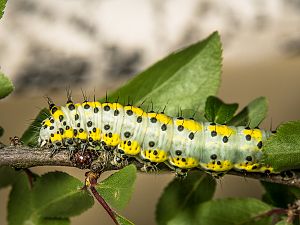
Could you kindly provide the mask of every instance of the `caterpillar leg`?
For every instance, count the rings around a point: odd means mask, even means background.
[[[211,171],[209,170],[205,170],[206,174],[207,173],[216,179],[220,179],[220,178],[224,177],[224,176],[226,173],[226,171],[222,172]]]
[[[128,156],[124,154],[122,154],[119,152],[117,151],[119,150],[115,150],[113,154],[114,154],[114,157],[112,161],[111,160],[111,164],[116,166],[119,167],[123,166],[125,164],[123,163],[128,164]]]
[[[132,141],[128,140],[127,141],[123,141],[115,148],[113,153],[114,155],[114,159],[112,162],[113,164],[117,166],[123,162],[121,161],[126,161],[131,157],[136,158],[136,155],[140,153],[140,146],[138,142],[133,140]]]
[[[141,171],[148,173],[154,173],[158,172],[158,168],[157,167],[158,163],[150,162],[144,162],[144,164],[142,168],[141,167]]]
[[[186,177],[189,170],[198,166],[199,164],[198,160],[194,158],[190,157],[186,157],[179,156],[175,157],[169,157],[169,158],[168,162],[164,163],[167,165],[172,169],[174,170],[176,175],[175,176],[179,178],[184,178]]]
[[[123,161],[122,158],[117,155],[114,155],[114,157],[112,161],[111,162],[112,165],[119,166],[122,162]]]
[[[166,161],[163,163],[171,169],[171,170],[175,172],[175,177],[180,178],[184,178],[186,177],[188,172],[191,169],[180,168],[176,166],[175,166],[168,161]]]
[[[126,141],[121,141],[120,144],[113,149],[114,158],[112,162],[113,165],[117,166],[121,165],[125,160],[128,164],[128,158],[132,158],[139,159],[135,156],[140,153],[140,150],[141,148],[138,142],[133,140],[124,140]]]
[[[125,166],[129,164],[129,163],[127,158],[123,158],[117,155],[116,154],[111,162],[111,164],[115,166],[120,168]]]
[[[52,158],[57,152],[58,154],[59,149],[55,148],[53,148],[50,154],[50,158]]]
[[[158,163],[154,162],[152,162],[148,159],[140,158],[140,156],[133,156],[134,159],[140,163],[144,165],[143,166],[141,169],[142,172],[150,173],[154,172],[158,172],[159,169],[157,167]]]
[[[141,153],[141,157],[144,163],[143,171],[148,172],[157,172],[158,170],[157,166],[158,164],[166,161],[167,159],[167,152],[161,149],[148,149],[146,150],[142,150]]]
[[[181,179],[185,179],[187,177],[188,171],[191,169],[187,169],[177,168],[175,170],[175,177]]]
[[[55,145],[53,145],[52,150],[50,154],[50,158],[51,158],[60,151],[61,148]]]
[[[69,148],[69,160],[71,160],[73,155],[74,155],[75,148]]]

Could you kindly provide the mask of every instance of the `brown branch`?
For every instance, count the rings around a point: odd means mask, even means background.
[[[111,208],[105,200],[98,192],[94,186],[91,186],[90,189],[96,200],[99,202],[109,215],[116,225],[119,225],[119,222],[117,220],[115,211]]]
[[[0,166],[11,166],[17,168],[28,168],[38,166],[61,166],[76,167],[81,169],[88,168],[95,172],[101,172],[120,169],[128,164],[128,163],[136,165],[137,169],[142,170],[143,164],[135,160],[130,161],[119,166],[112,165],[111,163],[113,156],[110,152],[104,151],[99,151],[98,159],[93,161],[91,160],[84,159],[70,160],[70,152],[63,150],[58,152],[52,157],[50,157],[51,153],[51,149],[36,148],[32,148],[24,146],[3,146],[3,144],[0,148]],[[287,185],[296,187],[300,188],[300,173],[295,171],[291,177],[285,177],[280,174],[247,173],[235,171],[231,171],[227,173],[229,174],[249,178],[258,179],[263,181]],[[167,167],[163,165],[159,165],[158,171],[160,172],[167,171],[171,171]],[[90,155],[87,156],[91,157]]]

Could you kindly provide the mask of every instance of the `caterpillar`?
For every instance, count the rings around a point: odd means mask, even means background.
[[[249,172],[274,173],[273,168],[261,163],[262,151],[263,144],[271,134],[271,132],[245,126],[230,126],[208,122],[198,122],[192,118],[174,117],[152,111],[146,112],[139,107],[115,103],[91,101],[86,100],[82,103],[74,103],[69,97],[65,106],[57,106],[49,98],[48,103],[51,116],[42,121],[38,141],[40,147],[47,146],[53,148],[54,152],[64,147],[71,151],[88,147],[102,151],[113,151],[117,162],[132,156],[146,165],[164,163],[178,173],[185,173],[192,168],[198,168],[216,175],[225,173],[230,170]]]

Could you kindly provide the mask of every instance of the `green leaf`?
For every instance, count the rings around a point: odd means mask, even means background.
[[[39,225],[69,225],[71,224],[70,219],[52,219],[46,218],[48,219],[42,218],[44,219],[40,219],[34,224]]]
[[[9,78],[4,75],[4,74],[0,72],[0,99],[1,99],[5,97],[11,93],[14,89],[14,87],[12,83]],[[1,7],[2,7],[3,2],[0,2],[0,6]],[[2,12],[3,15],[3,12],[1,11],[0,12],[0,16],[2,16],[1,13]],[[2,9],[0,8],[0,10]],[[5,4],[4,5],[5,7]]]
[[[23,134],[21,138],[21,140],[24,144],[28,146],[33,147],[37,146],[38,143],[37,142],[38,140],[39,130],[41,127],[42,126],[41,123],[44,119],[48,118],[50,114],[48,109],[44,108],[46,109],[41,110],[36,118],[29,127]]]
[[[235,103],[231,104],[226,104],[218,98],[214,96],[209,96],[206,101],[205,110],[205,116],[208,121],[213,122],[220,124],[225,124],[232,119],[238,107],[238,104]]]
[[[50,173],[43,176],[41,178],[37,177],[37,181],[33,183],[34,188],[32,190],[29,185],[29,181],[26,175],[22,170],[17,175],[9,198],[8,207],[8,225],[25,225],[29,224],[34,225],[69,225],[71,221],[67,218],[45,218],[43,212],[48,209],[51,210],[45,214],[47,215],[53,213],[50,206],[56,205],[56,210],[61,210],[54,217],[64,217],[67,210],[74,210],[78,212],[78,208],[83,208],[86,203],[84,200],[76,202],[69,202],[71,201],[61,202],[66,199],[66,196],[60,195],[60,199],[56,196],[56,198],[50,199],[47,195],[54,196],[54,193],[62,193],[66,189],[70,188],[70,184],[60,178],[66,174],[60,173]],[[52,174],[56,174],[55,176],[57,180],[53,180]],[[75,183],[74,179],[77,181],[74,177],[71,182]],[[42,200],[37,204],[35,202],[39,200]],[[73,195],[73,193],[69,193],[69,195]],[[50,201],[45,202],[46,199]],[[72,215],[77,214],[73,212]],[[63,207],[67,208],[62,210]],[[49,181],[45,180],[49,178]],[[80,182],[76,182],[81,184]],[[68,205],[73,204],[75,205]]]
[[[20,225],[25,224],[25,220],[29,225],[31,220],[31,215],[33,211],[32,201],[32,195],[30,189],[28,180],[26,176],[23,171],[22,175],[18,176],[17,180],[14,184],[9,196],[8,209],[8,217],[7,215],[8,223],[10,225]]]
[[[19,179],[19,176],[24,176],[23,171],[16,171],[16,170],[12,168],[7,166],[2,166],[4,167],[0,167],[0,188],[2,188],[11,185],[15,183],[15,181]]]
[[[187,109],[183,109],[182,112],[182,116],[186,118],[192,118],[196,120],[196,121],[207,122],[206,117],[205,119],[204,113],[197,110]]]
[[[151,101],[154,101],[156,110],[161,110],[167,105],[166,112],[176,115],[180,109],[189,109],[203,111],[205,100],[208,96],[216,94],[220,84],[221,64],[221,44],[219,35],[216,31],[206,39],[170,55],[158,62],[142,73],[131,80],[125,85],[110,95],[109,99],[114,100],[120,97],[119,102],[126,103],[130,97],[130,103],[138,105],[147,99],[147,102],[143,105],[145,109],[149,106]],[[21,139],[24,144],[33,147],[37,145],[38,129],[41,126],[40,122],[47,117],[48,110],[44,109],[40,113],[33,124],[26,130]]]
[[[237,126],[248,126],[252,128],[256,127],[263,121],[267,114],[268,108],[268,103],[266,98],[264,97],[259,97],[248,104],[243,110],[230,120],[228,124],[230,125]]]
[[[6,7],[7,0],[0,0],[0,19],[1,19],[4,13],[5,5]],[[1,88],[1,84],[0,86]]]
[[[298,199],[300,199],[300,188],[291,188],[288,190],[292,193],[293,193],[294,196]]]
[[[4,134],[4,130],[0,125],[0,137]]]
[[[115,173],[99,183],[96,187],[97,190],[104,199],[114,208],[120,210],[124,208],[125,208],[131,197],[133,191],[135,179],[136,179],[136,168],[134,165],[130,165],[126,167]]]
[[[198,171],[191,171],[188,175],[184,180],[174,179],[166,188],[159,201],[157,205],[156,212],[156,220],[159,225],[164,225],[178,214],[184,210],[188,211],[192,211],[196,207],[203,202],[210,200],[213,196],[215,190],[216,184],[215,180],[210,176],[202,172]]]
[[[199,205],[199,206],[192,216],[185,212],[178,214],[173,220],[168,223],[168,225],[180,225],[178,224],[187,225],[191,224],[196,225],[221,225],[219,224],[226,225],[266,225],[271,224],[271,218],[262,218],[258,217],[272,209],[270,206],[256,199],[247,198],[243,199],[239,199],[222,199],[205,202]]]
[[[119,223],[119,225],[134,225],[134,223],[133,223],[120,215],[116,213],[117,218],[116,216],[116,218]]]
[[[266,164],[271,165],[276,171],[280,171],[292,169],[300,169],[300,121],[292,121],[281,125],[277,130],[276,134],[273,134],[266,142],[264,146],[264,153],[262,161]]]
[[[36,209],[35,213],[42,217],[53,218],[65,218],[79,214],[91,207],[93,205],[94,201],[91,195],[86,191],[81,189],[83,183],[77,179],[65,173],[61,172],[50,172],[40,177],[34,186],[33,191],[33,204]]]
[[[266,192],[263,196],[263,200],[267,203],[277,207],[284,208],[288,208],[288,204],[294,203],[300,196],[296,194],[297,190],[300,195],[300,189],[299,189],[295,187],[290,187],[285,185],[272,183],[265,182],[261,181],[261,183],[264,187],[266,191]]]
[[[206,39],[174,53],[166,57],[135,77],[122,87],[108,96],[113,101],[118,98],[121,103],[127,103],[129,96],[132,104],[138,105],[145,101],[143,108],[147,109],[148,106],[151,106],[151,100],[154,104],[154,110],[161,110],[166,106],[166,113],[173,115],[177,115],[179,109],[197,109],[203,111],[206,98],[210,95],[215,95],[219,87],[221,70],[221,54],[222,50],[219,33],[215,32]]]
[[[293,223],[287,222],[287,217],[283,218],[281,218],[283,219],[275,224],[276,225],[293,225]]]

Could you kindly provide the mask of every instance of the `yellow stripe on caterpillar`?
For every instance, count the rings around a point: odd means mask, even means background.
[[[243,132],[245,136],[248,135],[252,136],[250,137],[256,139],[257,141],[261,141],[262,139],[262,134],[261,130],[257,129],[245,129]]]
[[[172,121],[170,117],[165,115],[166,114],[156,113],[150,112],[152,113],[147,113],[147,116],[150,118],[155,118],[160,122],[167,125],[171,123],[171,121]]]
[[[190,157],[183,157],[179,156],[177,157],[169,157],[169,161],[171,165],[175,166],[182,169],[189,169],[197,167],[199,164],[198,160],[194,158]]]
[[[101,139],[101,130],[98,128],[94,128],[89,135],[89,137],[91,137],[93,141],[100,141]]]
[[[126,154],[131,155],[135,155],[139,154],[141,150],[141,146],[140,145],[137,141],[133,140],[123,140],[125,141],[121,141],[119,148],[120,149]]]
[[[150,150],[143,150],[142,149],[141,154],[144,159],[147,159],[151,162],[159,163],[163,162],[167,160],[167,154],[164,150],[158,149],[152,149]]]
[[[142,115],[146,116],[147,112],[146,114],[141,108],[132,106],[124,106],[124,109],[125,111],[130,110],[136,115],[139,116],[144,116]]]
[[[113,146],[113,147],[118,145],[120,142],[121,141],[120,136],[119,134],[118,134],[107,133],[103,135],[102,139],[105,143],[105,144],[109,146]]]
[[[218,135],[225,136],[232,136],[230,135],[237,133],[234,130],[225,125],[211,125],[207,128],[211,131],[215,131]]]
[[[64,137],[62,138],[69,138],[67,139],[74,138],[74,133],[72,128],[71,128],[67,130],[64,130],[64,132],[62,136]]]
[[[217,172],[223,172],[228,171],[233,168],[233,164],[228,160],[220,160],[216,161],[212,161],[208,163],[200,163],[200,166],[206,170]]]

